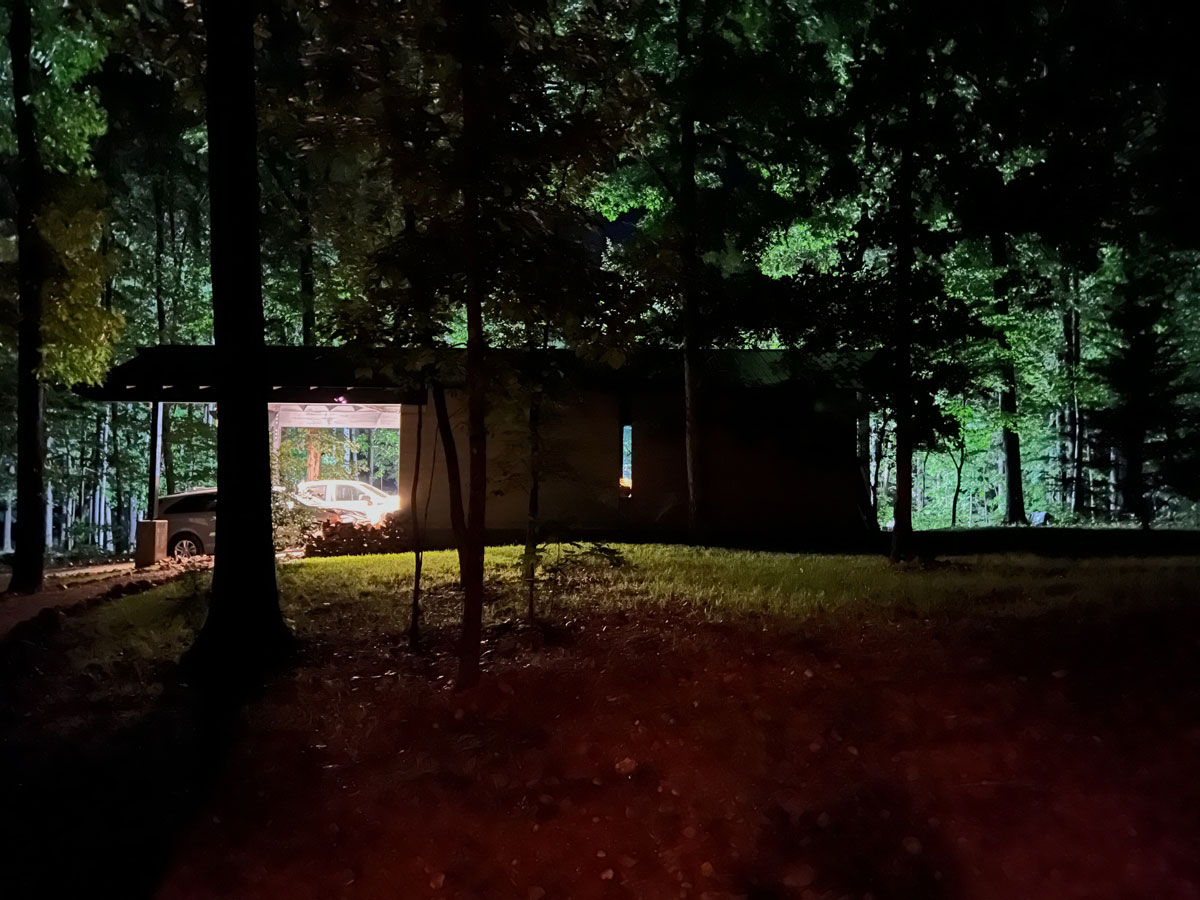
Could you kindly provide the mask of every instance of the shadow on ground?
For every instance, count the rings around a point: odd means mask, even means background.
[[[5,899],[106,896],[136,899],[153,896],[183,829],[206,800],[211,785],[238,733],[240,701],[236,698],[207,696],[181,686],[170,687],[151,703],[129,698],[97,706],[85,700],[86,678],[65,688],[79,690],[77,699],[56,691],[51,655],[57,651],[45,629],[25,627],[0,645],[4,684],[0,698],[0,734],[0,869]]]
[[[873,897],[877,900],[1049,900],[1067,896],[1188,898],[1200,880],[1200,791],[1192,771],[1200,745],[1200,615],[1186,604],[1136,610],[1072,609],[1029,618],[976,615],[958,621],[884,618],[780,632],[768,622],[710,625],[678,611],[577,616],[545,630],[505,623],[489,633],[485,684],[466,694],[448,690],[450,633],[434,635],[430,654],[414,658],[395,640],[309,645],[299,666],[243,712],[173,690],[126,724],[101,719],[89,729],[58,721],[70,740],[14,723],[2,763],[15,776],[1,791],[7,897],[102,895],[186,899],[422,898],[802,900]]]

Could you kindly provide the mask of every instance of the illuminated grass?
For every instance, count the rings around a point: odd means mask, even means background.
[[[616,545],[608,556],[554,545],[545,555],[539,579],[538,613],[550,618],[616,611],[663,610],[714,621],[771,619],[778,628],[801,625],[816,618],[833,621],[902,616],[1025,616],[1077,606],[1112,609],[1193,597],[1200,570],[1199,559],[1062,561],[1006,556],[958,561],[931,569],[896,567],[877,557],[801,555],[655,545]],[[295,560],[279,567],[284,614],[301,639],[345,643],[399,639],[408,622],[413,570],[412,554]],[[208,576],[201,575],[111,602],[69,621],[70,652],[79,664],[109,669],[118,663],[176,659],[189,644],[203,619]],[[487,550],[488,603],[485,609],[485,626],[524,615],[525,587],[520,580],[521,547],[503,546]],[[454,551],[427,552],[423,575],[425,626],[450,630],[459,623],[461,598]]]

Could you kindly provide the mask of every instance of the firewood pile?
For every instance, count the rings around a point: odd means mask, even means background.
[[[305,557],[319,557],[376,554],[402,552],[411,549],[405,513],[395,512],[386,515],[378,525],[367,523],[327,522],[306,541],[304,551]]]

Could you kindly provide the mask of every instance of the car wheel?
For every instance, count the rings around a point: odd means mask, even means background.
[[[169,555],[179,561],[203,554],[203,547],[199,538],[191,534],[182,534],[172,540],[169,550]]]

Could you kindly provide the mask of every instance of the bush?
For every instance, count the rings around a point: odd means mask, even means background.
[[[386,514],[378,525],[341,522],[326,522],[317,533],[311,534],[305,544],[305,556],[310,557],[342,556],[406,552],[412,548],[406,521],[408,514],[397,511]]]

